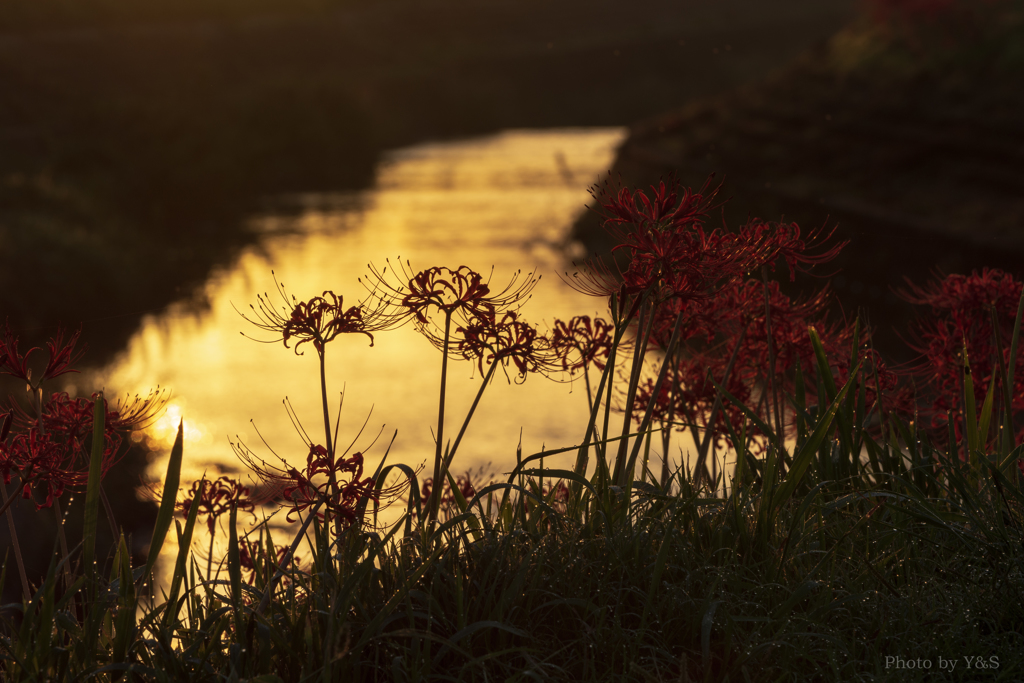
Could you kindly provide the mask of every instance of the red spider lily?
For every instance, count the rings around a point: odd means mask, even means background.
[[[41,382],[69,373],[77,371],[69,366],[80,358],[83,352],[76,353],[74,349],[80,335],[80,330],[74,332],[66,343],[63,341],[64,331],[58,328],[56,336],[47,341],[48,361],[38,381],[34,386],[38,386]],[[18,350],[18,339],[11,331],[9,325],[5,325],[4,331],[0,337],[0,372],[14,376],[32,385],[32,372],[29,366],[29,358],[33,352],[38,351],[38,347],[31,348],[23,356]]]
[[[234,447],[239,457],[260,480],[265,488],[275,495],[280,492],[283,506],[289,509],[287,521],[295,521],[292,517],[320,503],[324,504],[317,511],[317,517],[324,520],[326,516],[346,527],[362,521],[357,519],[356,510],[358,503],[365,499],[373,501],[375,507],[379,506],[382,496],[386,499],[397,495],[398,487],[378,491],[372,478],[363,478],[363,456],[360,452],[333,458],[323,446],[310,443],[306,465],[302,471],[283,462],[284,467],[276,467],[257,457],[242,444],[236,443]]]
[[[80,444],[92,434],[94,403],[99,394],[93,394],[91,398],[80,397],[72,398],[65,392],[56,392],[41,408],[38,417],[30,414],[15,402],[11,411],[15,428],[23,432],[37,427],[45,434]],[[156,390],[143,399],[137,395],[112,407],[107,404],[104,426],[109,449],[116,451],[123,433],[144,428],[160,413],[168,397],[165,392]]]
[[[755,381],[766,378],[769,363],[767,330],[770,322],[773,348],[777,373],[782,374],[793,369],[798,360],[806,367],[812,367],[815,358],[807,327],[812,324],[821,325],[820,317],[828,303],[829,295],[827,289],[822,289],[806,298],[794,300],[781,292],[778,283],[770,282],[766,290],[764,283],[752,280],[726,287],[714,301],[714,307],[732,312],[733,319],[731,327],[736,338],[738,328],[746,329],[737,365],[748,380]],[[843,346],[849,339],[849,331],[833,325],[823,331],[822,337],[831,348],[843,350],[837,355],[849,357],[848,346]],[[765,304],[767,294],[770,320],[766,319]]]
[[[612,269],[597,260],[587,263],[584,272],[565,277],[567,284],[587,294],[618,297],[621,302],[630,301],[628,318],[635,315],[639,299],[653,295],[655,302],[705,300],[726,283],[744,278],[745,274],[765,266],[772,268],[781,260],[787,264],[792,279],[796,272],[833,259],[844,246],[845,242],[826,248],[819,246],[832,235],[813,231],[804,239],[797,224],[752,220],[735,233],[718,230],[705,231],[703,223],[719,188],[710,189],[710,178],[699,193],[686,188],[681,198],[674,185],[668,190],[664,183],[652,189],[652,195],[624,190],[602,201],[606,228],[617,242],[612,251],[626,257],[625,268]]]
[[[744,270],[748,272],[755,271],[766,265],[773,271],[778,261],[784,261],[789,270],[790,280],[794,280],[798,270],[807,271],[810,267],[833,260],[850,241],[844,240],[825,248],[821,245],[832,237],[834,230],[824,234],[822,230],[815,230],[802,239],[800,227],[795,223],[770,222],[754,219],[740,228],[736,237],[736,249],[745,253],[746,261]]]
[[[36,507],[48,507],[68,489],[84,486],[88,479],[90,456],[85,444],[93,432],[94,403],[101,395],[95,394],[90,398],[72,398],[65,392],[55,393],[43,404],[41,382],[75,370],[69,366],[80,356],[73,350],[80,334],[75,332],[65,344],[61,330],[47,344],[49,359],[37,382],[33,384],[29,358],[36,349],[31,349],[23,355],[19,353],[17,339],[7,326],[0,337],[0,371],[27,381],[33,407],[27,410],[15,401],[5,419],[0,442],[0,473],[7,484],[15,474],[19,479],[23,497],[32,498],[34,493],[41,491],[45,498]],[[164,393],[157,391],[143,400],[136,396],[132,402],[113,408],[106,404],[101,472],[104,476],[123,453],[121,446],[123,433],[142,426],[158,413],[165,400]],[[14,435],[8,442],[8,436],[13,430]]]
[[[578,268],[571,273],[567,272],[560,274],[560,278],[567,286],[585,295],[608,299],[611,318],[617,324],[621,323],[625,324],[634,321],[643,299],[642,292],[631,291],[624,281],[624,275],[617,263],[614,267],[607,264],[598,256],[580,264],[573,263]]]
[[[710,209],[718,189],[710,190],[711,178],[699,192],[684,189],[681,199],[675,183],[668,189],[664,183],[652,188],[652,197],[641,191],[633,192],[623,190],[613,197],[606,192],[602,200],[604,226],[618,244],[611,251],[625,260],[624,266],[607,267],[598,258],[584,265],[583,272],[564,278],[567,284],[587,294],[618,297],[619,310],[612,313],[629,312],[616,319],[629,319],[638,313],[640,302],[652,297],[655,302],[699,300],[708,297],[721,283],[742,275],[750,266],[749,249],[738,248],[737,236],[718,230],[705,231],[702,220]]]
[[[994,373],[996,377],[996,398],[1002,398],[1001,373],[996,372],[1001,355],[1004,366],[1009,364],[1009,346],[1023,285],[1009,274],[996,269],[984,269],[969,276],[951,275],[923,287],[910,284],[900,294],[906,301],[930,308],[930,317],[917,324],[915,332],[918,339],[911,347],[922,355],[922,359],[915,372],[932,391],[932,422],[941,435],[949,412],[961,412],[961,377],[963,370],[962,355],[965,343],[979,404],[984,401]],[[1014,385],[1011,389],[1012,411],[1024,411],[1024,373],[1015,373]],[[1021,346],[1016,362],[1020,364],[1024,350]],[[997,323],[993,330],[993,315]]]
[[[677,319],[681,317],[681,325],[683,345],[698,347],[702,344],[712,344],[721,334],[722,330],[733,324],[738,318],[739,311],[722,305],[718,300],[720,292],[708,300],[692,300],[688,301],[676,300],[665,302],[654,311],[655,318],[649,342],[649,347],[663,349],[667,346]]]
[[[321,295],[302,302],[287,294],[282,283],[275,282],[278,293],[285,305],[278,307],[272,303],[269,294],[258,295],[258,305],[249,305],[253,313],[252,319],[243,315],[245,319],[263,330],[280,335],[272,340],[258,340],[267,343],[283,342],[286,348],[293,341],[295,353],[301,355],[299,348],[310,341],[319,354],[323,353],[324,345],[333,340],[339,335],[355,333],[366,335],[373,346],[373,332],[390,329],[401,324],[401,320],[388,312],[383,306],[372,307],[364,303],[345,308],[343,298],[330,291],[324,291]]]
[[[476,489],[472,480],[475,473],[467,471],[463,474],[455,477],[458,490],[467,501],[472,499],[476,494]],[[446,481],[440,501],[440,508],[447,511],[451,511],[456,501],[450,482]],[[421,509],[427,504],[433,492],[433,477],[427,477],[421,485],[420,498]]]
[[[259,568],[257,564],[266,551],[257,543],[252,543],[246,538],[241,538],[239,545],[239,555],[240,567],[247,575],[246,581],[249,585],[253,584]],[[289,555],[290,548],[286,546],[275,549],[274,568],[279,569],[286,567],[283,563],[287,560],[287,566],[298,567],[302,562],[301,558]]]
[[[0,473],[8,484],[13,473],[20,479],[24,497],[30,498],[34,489],[46,491],[46,498],[38,507],[49,507],[66,489],[84,486],[87,482],[90,456],[86,448],[86,439],[92,436],[95,393],[92,398],[71,398],[66,392],[53,394],[48,402],[41,406],[38,417],[31,416],[16,403],[9,413],[9,425],[16,434],[10,442],[0,445]],[[101,472],[104,476],[123,454],[123,434],[144,425],[159,411],[164,399],[163,393],[155,393],[145,400],[137,398],[127,408],[107,408],[106,412]]]
[[[630,255],[629,265],[623,274],[624,289],[628,294],[653,293],[659,301],[674,299],[686,300],[701,298],[720,281],[742,273],[739,253],[731,249],[732,240],[716,230],[706,234],[701,226],[696,226],[689,230],[676,232],[651,230],[644,233],[633,233],[628,241],[615,248],[628,248]]]
[[[573,375],[580,369],[586,369],[592,364],[600,371],[604,370],[614,339],[614,326],[600,317],[592,319],[588,316],[576,316],[565,322],[556,318],[550,338],[551,347],[563,370]]]
[[[555,360],[549,341],[544,336],[539,336],[535,328],[521,320],[516,312],[508,311],[498,320],[489,315],[475,318],[470,324],[458,328],[456,332],[460,337],[457,344],[458,351],[467,360],[476,359],[481,373],[485,365],[499,363],[506,369],[511,361],[518,371],[517,382],[525,381],[527,373],[552,368]]]
[[[487,299],[490,292],[488,284],[484,283],[482,275],[462,265],[455,271],[444,267],[433,267],[418,273],[408,281],[408,293],[402,297],[402,306],[414,314],[418,322],[426,324],[428,311],[431,306],[448,313],[458,310],[472,317],[493,315],[495,311],[494,304]]]
[[[540,278],[532,273],[525,276],[518,270],[507,285],[498,293],[491,289],[490,278],[485,281],[482,275],[466,266],[456,268],[434,267],[418,272],[413,271],[408,261],[400,262],[397,271],[388,260],[388,266],[381,271],[370,264],[371,274],[364,283],[370,291],[372,298],[398,311],[392,314],[398,317],[414,317],[422,331],[430,338],[443,336],[443,331],[432,330],[431,309],[441,312],[445,317],[463,323],[468,323],[475,318],[489,315],[496,316],[511,310],[517,310],[527,300]],[[393,283],[388,273],[389,266],[398,282]]]
[[[706,300],[668,308],[659,312],[651,338],[654,345],[664,346],[677,316],[684,315],[685,346],[689,348],[716,348],[727,355],[742,337],[736,365],[741,376],[752,382],[764,379],[768,363],[767,323],[765,315],[766,285],[756,280],[732,281]],[[769,282],[767,289],[776,369],[781,372],[794,369],[797,358],[806,366],[814,357],[807,329],[810,324],[822,325],[821,317],[829,301],[828,289],[823,289],[805,298],[794,300],[781,292],[777,282]],[[849,338],[850,331],[834,325],[827,325],[827,344],[840,349]]]
[[[192,505],[199,505],[197,516],[207,516],[207,522],[210,533],[213,534],[217,518],[233,509],[251,512],[254,510],[254,503],[250,498],[250,489],[239,482],[223,475],[214,481],[203,479],[195,482],[184,499],[176,504],[176,508],[182,515],[187,516],[190,512]]]
[[[640,423],[652,399],[655,403],[651,420],[667,427],[671,423],[676,423],[681,430],[690,425],[713,429],[717,438],[725,435],[724,422],[717,418],[714,424],[709,424],[712,410],[718,396],[718,391],[708,377],[709,373],[735,397],[742,402],[749,404],[752,392],[750,384],[743,381],[735,370],[726,378],[727,358],[718,353],[706,352],[691,355],[677,359],[669,369],[669,374],[658,395],[653,397],[655,382],[650,378],[644,379],[639,388],[632,418]],[[720,410],[726,410],[733,424],[738,424],[742,419],[742,411],[730,403],[722,403]]]
[[[52,506],[53,502],[62,495],[67,487],[80,485],[85,482],[88,473],[69,467],[69,460],[73,460],[76,454],[68,448],[68,444],[45,438],[35,428],[26,433],[16,434],[10,444],[0,444],[0,472],[3,476],[5,484],[9,484],[13,473],[18,475],[22,489],[22,496],[27,499],[32,498],[34,489],[45,492],[45,501],[36,504],[38,509]]]
[[[740,254],[732,247],[733,237],[715,230],[706,233],[702,220],[713,207],[719,188],[711,188],[712,177],[698,193],[684,187],[681,198],[674,180],[667,189],[664,183],[651,188],[653,195],[650,199],[643,191],[632,192],[624,190],[602,202],[605,219],[604,226],[618,243],[612,253],[622,251],[629,259],[621,278],[624,290],[627,294],[654,293],[659,300],[696,298],[701,296],[717,282],[741,272]]]
[[[652,336],[652,344],[663,346],[676,317],[682,314],[686,322],[683,348],[658,396],[652,399],[653,380],[641,384],[633,416],[639,422],[650,401],[655,400],[653,419],[659,421],[673,420],[705,425],[718,393],[707,379],[708,372],[734,396],[756,411],[768,410],[762,403],[765,390],[774,382],[783,393],[793,392],[796,366],[808,369],[818,366],[807,328],[813,324],[820,329],[826,354],[837,368],[841,379],[848,370],[853,331],[851,326],[829,322],[823,318],[829,298],[827,288],[795,301],[782,293],[778,284],[748,280],[730,282],[707,300],[671,306],[659,313]],[[896,400],[895,375],[879,364],[879,388],[869,379],[866,393],[870,408],[880,390],[893,394],[889,402],[894,406],[903,404],[905,396]],[[770,376],[771,369],[765,307],[765,296],[768,300],[775,377]],[[861,330],[860,340],[866,346],[870,338],[870,330]],[[730,357],[736,353],[729,376],[725,377]],[[729,415],[736,425],[741,416],[735,412]],[[809,381],[805,389],[813,392],[815,385]]]
[[[606,183],[600,191],[592,187],[591,192],[604,210],[605,225],[615,236],[628,237],[628,232],[616,233],[617,227],[621,225],[633,225],[638,231],[652,230],[679,229],[697,224],[715,208],[714,202],[722,186],[712,187],[713,174],[698,192],[693,192],[691,188],[683,188],[681,199],[679,195],[679,186],[673,178],[668,185],[661,181],[657,187],[651,186],[652,196],[648,197],[644,191],[631,191],[623,187],[616,193],[611,192]]]

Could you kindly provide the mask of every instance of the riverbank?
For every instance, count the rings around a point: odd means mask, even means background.
[[[1023,68],[1020,25],[984,42],[950,51],[917,53],[884,41],[865,24],[854,24],[767,81],[678,108],[634,125],[612,169],[611,178],[624,186],[643,187],[674,175],[685,185],[700,186],[712,172],[724,183],[722,195],[731,198],[723,215],[734,228],[751,216],[796,222],[806,229],[835,226],[835,237],[852,241],[828,271],[845,315],[870,308],[879,333],[875,343],[894,356],[907,358],[906,346],[897,331],[912,309],[895,294],[907,278],[921,283],[936,272],[962,272],[994,266],[1019,275],[1024,248],[1024,142],[1024,94],[1018,86]],[[588,214],[577,223],[572,234],[593,253],[605,253],[610,248],[594,214]]]

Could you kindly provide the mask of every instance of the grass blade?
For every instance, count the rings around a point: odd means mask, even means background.
[[[190,506],[185,526],[183,531],[179,530],[178,541],[179,545],[178,554],[167,603],[167,610],[164,615],[164,625],[170,628],[177,616],[178,609],[177,604],[178,593],[185,576],[188,558],[191,548],[191,541],[200,505],[195,504]],[[205,481],[205,476],[201,479],[199,489],[202,492]],[[165,500],[167,495],[165,490]]]
[[[92,444],[83,523],[83,547],[84,571],[88,573],[93,572],[95,560],[95,550],[103,459],[105,448],[105,421],[106,411],[104,398],[102,392],[97,395],[94,403]]]
[[[150,575],[155,565],[173,518],[180,479],[180,473],[183,455],[183,419],[179,424],[175,441],[171,451],[164,482],[164,488],[161,502],[153,532],[145,568],[140,578],[143,580]]]
[[[860,368],[860,362],[851,371],[847,382],[836,396],[828,410],[818,421],[815,429],[794,458],[792,466],[785,479],[773,497],[773,504],[776,508],[782,505],[792,496],[812,461],[819,447],[831,430],[832,423],[838,411],[842,406],[844,397],[855,382]]]

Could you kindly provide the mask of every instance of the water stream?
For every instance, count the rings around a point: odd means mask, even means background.
[[[289,198],[290,207],[253,218],[264,239],[210,279],[203,293],[210,306],[199,312],[184,303],[145,321],[122,355],[95,379],[110,391],[142,393],[159,384],[173,393],[165,415],[145,434],[155,446],[168,453],[180,418],[186,427],[183,484],[208,473],[241,469],[230,443],[239,440],[270,461],[276,454],[294,464],[304,463],[308,451],[281,403],[287,397],[310,435],[323,435],[316,354],[312,349],[301,357],[280,343],[260,344],[271,337],[241,317],[264,291],[276,302],[275,275],[289,293],[304,301],[329,289],[353,304],[366,293],[356,279],[368,272],[367,263],[383,265],[386,259],[408,259],[413,269],[465,265],[492,276],[494,284],[504,285],[518,269],[535,270],[542,278],[522,314],[545,330],[557,318],[605,313],[605,302],[576,293],[558,278],[567,269],[564,242],[569,227],[590,199],[586,189],[606,171],[625,132],[617,128],[506,132],[478,139],[420,145],[388,153],[380,165],[375,186],[367,191]],[[344,336],[328,346],[328,387],[333,402],[344,392],[339,441],[346,446],[367,423],[353,449],[365,452],[368,467],[374,468],[397,432],[387,460],[418,467],[432,461],[441,354],[410,326],[376,335],[373,347],[363,335]],[[584,385],[555,382],[532,375],[522,385],[510,384],[499,372],[479,409],[452,469],[461,472],[491,463],[492,472],[509,471],[521,439],[523,454],[579,443],[587,422]],[[480,382],[479,372],[469,362],[450,366],[448,430],[457,429]],[[165,464],[157,461],[153,474],[158,477]]]

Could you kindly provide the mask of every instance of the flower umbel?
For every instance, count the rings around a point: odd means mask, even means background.
[[[371,347],[374,341],[373,332],[389,329],[400,322],[395,316],[389,315],[384,306],[370,307],[361,303],[346,308],[342,297],[329,290],[306,301],[301,301],[286,292],[284,285],[275,280],[278,294],[284,303],[276,306],[267,292],[258,296],[257,305],[250,305],[253,317],[241,316],[259,328],[277,335],[273,340],[256,340],[268,343],[283,342],[286,347],[293,342],[296,355],[302,353],[298,350],[304,343],[312,343],[318,353],[322,353],[325,345],[341,334],[357,333],[368,336]]]
[[[461,337],[458,342],[458,349],[467,360],[477,360],[479,371],[484,372],[484,366],[499,363],[505,370],[511,362],[517,368],[517,382],[524,382],[528,373],[553,367],[555,359],[549,340],[538,334],[536,329],[520,319],[516,312],[508,311],[499,320],[489,315],[477,317],[471,324],[458,328],[457,332]]]
[[[476,318],[489,315],[499,316],[510,310],[517,311],[529,298],[540,277],[530,273],[524,276],[522,271],[517,271],[506,286],[497,292],[492,289],[490,279],[464,265],[454,269],[446,267],[434,267],[418,272],[413,271],[409,262],[399,262],[397,270],[388,260],[386,268],[378,269],[370,263],[370,274],[364,283],[371,292],[371,299],[389,304],[395,316],[415,319],[421,330],[436,346],[438,337],[443,336],[430,314],[432,309],[460,324],[467,324]]]
[[[233,443],[236,453],[269,491],[279,492],[284,505],[288,510],[287,521],[296,521],[293,517],[322,502],[316,514],[321,520],[327,515],[345,528],[358,521],[356,511],[357,503],[365,498],[377,504],[380,500],[380,494],[374,487],[375,482],[369,477],[363,478],[363,454],[359,452],[332,459],[322,445],[310,444],[305,468],[300,470],[282,461],[282,467],[272,465],[254,455],[243,443]]]
[[[76,353],[74,349],[80,335],[80,330],[73,333],[65,344],[64,339],[64,329],[58,329],[57,334],[46,343],[49,359],[38,380],[33,386],[38,387],[40,383],[67,373],[77,373],[77,371],[69,366],[81,358],[82,350]],[[4,331],[0,336],[0,372],[14,376],[32,385],[32,372],[29,366],[29,358],[39,347],[33,347],[22,355],[18,350],[18,339],[11,331],[9,325],[5,325]]]
[[[202,479],[195,482],[186,497],[175,506],[186,517],[194,504],[199,506],[197,515],[206,517],[209,530],[212,535],[218,517],[228,512],[233,508],[237,510],[252,512],[254,508],[254,503],[250,497],[250,489],[230,477],[223,476],[213,481]]]
[[[598,371],[603,370],[609,356],[614,336],[614,326],[601,318],[591,318],[585,315],[571,318],[568,322],[556,319],[551,334],[550,343],[563,370],[573,375],[580,369],[584,369],[593,364]]]

